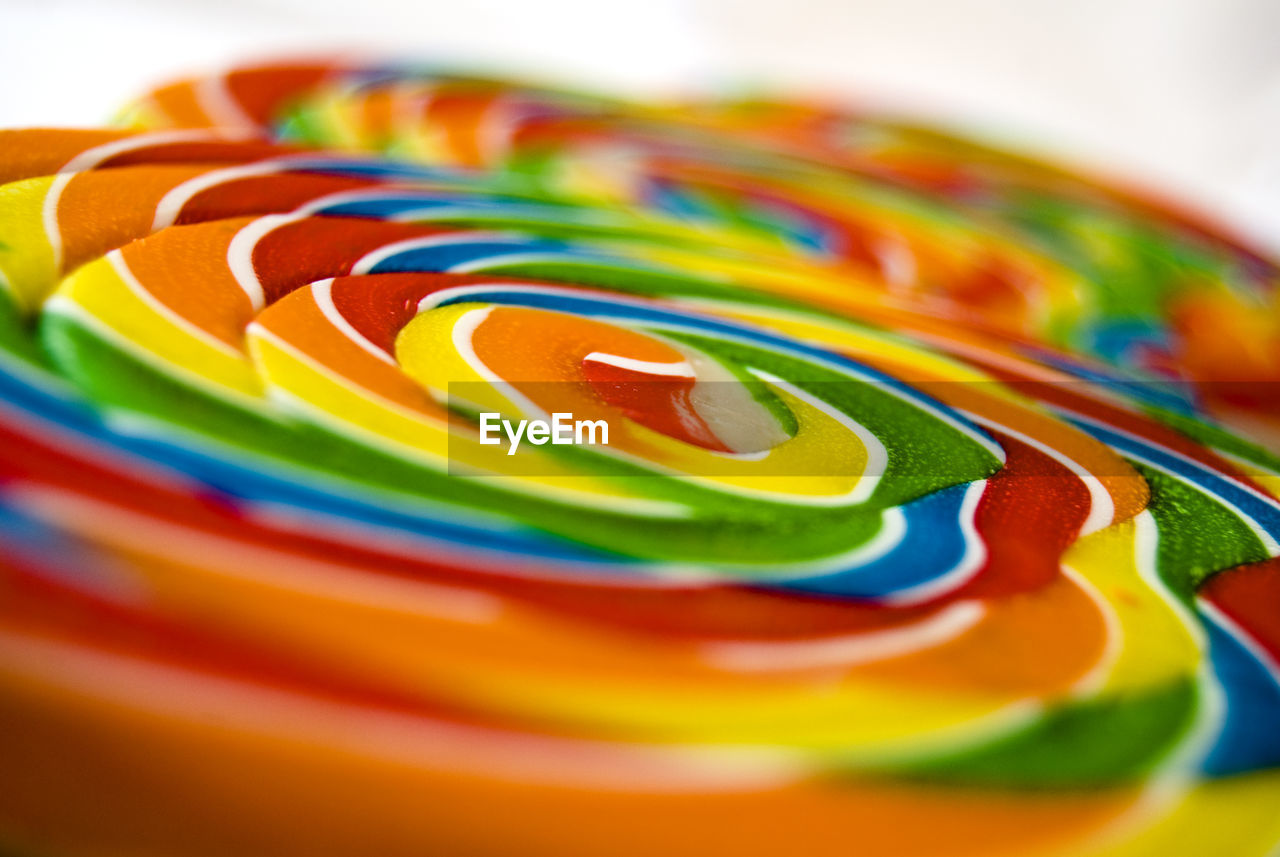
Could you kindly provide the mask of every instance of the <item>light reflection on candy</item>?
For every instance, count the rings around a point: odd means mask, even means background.
[[[0,840],[35,853],[290,853],[811,854],[1264,854],[1279,841],[1279,528],[1274,265],[1227,235],[1145,197],[929,131],[812,105],[732,101],[655,106],[400,68],[322,64],[253,68],[158,89],[124,114],[140,131],[17,131],[0,133],[1,306],[0,515],[5,575],[0,604],[0,753],[20,761],[4,788]],[[478,442],[479,409],[532,417],[563,411],[611,422],[610,448],[524,447],[517,457]]]

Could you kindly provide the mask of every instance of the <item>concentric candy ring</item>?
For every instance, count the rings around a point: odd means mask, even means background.
[[[0,399],[0,568],[0,753],[19,762],[1,787],[0,842],[20,853],[79,854],[849,854],[1265,854],[1280,841],[1280,469],[1275,382],[1280,374],[1274,264],[1218,229],[1146,196],[925,129],[806,103],[712,101],[650,105],[416,68],[319,63],[250,68],[157,89],[124,112],[125,131],[0,131]],[[527,420],[568,412],[609,427],[609,444],[487,445],[480,413]]]

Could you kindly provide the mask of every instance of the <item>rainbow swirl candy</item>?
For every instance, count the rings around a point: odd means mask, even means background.
[[[715,101],[654,106],[417,68],[318,63],[251,68],[156,89],[123,114],[128,130],[0,132],[0,529],[0,759],[0,846],[18,854],[736,855],[1265,854],[1280,841],[1280,355],[1275,265],[1213,227],[1144,195],[906,124],[808,104]],[[478,409],[529,416],[563,410],[610,421],[610,448],[531,446],[515,456],[479,443]]]

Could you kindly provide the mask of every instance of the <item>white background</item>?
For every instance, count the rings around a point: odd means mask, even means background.
[[[1280,0],[642,0],[632,3],[584,0],[0,0],[0,126],[101,123],[128,97],[158,80],[272,54],[337,49],[459,61],[640,93],[684,92],[716,85],[768,83],[916,113],[1131,177],[1198,204],[1275,249],[1280,249]]]

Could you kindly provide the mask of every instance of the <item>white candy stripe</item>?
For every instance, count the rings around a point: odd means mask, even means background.
[[[303,219],[306,215],[290,214],[288,215],[269,215],[258,219],[246,225],[234,236],[228,247],[227,256],[227,264],[237,282],[248,297],[255,312],[265,308],[265,293],[253,265],[253,253],[258,243],[269,233],[282,226]]]
[[[155,232],[174,224],[186,204],[199,193],[219,185],[243,178],[280,172],[286,165],[273,161],[266,162],[238,165],[212,171],[183,182],[170,190],[158,203],[151,228]]]
[[[696,376],[692,366],[688,361],[670,362],[645,361],[597,351],[584,356],[583,362],[593,362],[608,365],[627,370],[650,375],[691,379]]]
[[[941,645],[958,637],[977,625],[987,613],[985,606],[975,601],[960,601],[921,621],[902,627],[883,631],[797,641],[769,642],[723,642],[708,644],[704,650],[704,660],[726,671],[752,673],[839,668],[896,657]]]
[[[181,129],[176,130],[132,135],[85,150],[69,160],[59,169],[59,173],[72,173],[91,169],[117,156],[134,150],[176,143],[199,141],[218,142],[234,142],[252,139],[256,136],[241,129],[233,129],[213,131],[206,129]]]
[[[314,300],[327,320],[345,336],[365,351],[381,361],[393,366],[397,365],[393,357],[369,340],[355,328],[349,322],[335,306],[332,296],[333,278],[312,283],[310,287]]]

